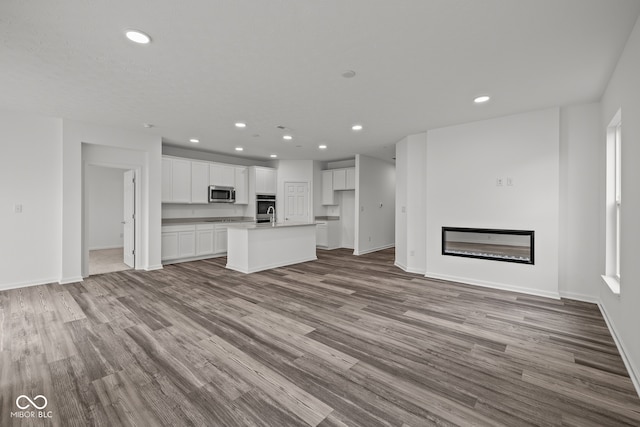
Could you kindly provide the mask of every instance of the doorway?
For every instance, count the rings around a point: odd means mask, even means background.
[[[86,226],[88,254],[88,275],[92,275],[127,270],[135,267],[135,208],[136,204],[135,177],[135,170],[129,170],[121,168],[95,165],[87,165],[85,174],[86,220]]]
[[[284,200],[285,212],[284,218],[286,222],[310,222],[310,210],[309,203],[310,199],[309,194],[309,182],[285,182],[284,186],[285,202]]]

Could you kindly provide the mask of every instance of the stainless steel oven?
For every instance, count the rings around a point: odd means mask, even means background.
[[[270,222],[272,215],[272,211],[275,218],[276,200],[276,195],[270,195],[256,194],[256,222],[261,223]]]

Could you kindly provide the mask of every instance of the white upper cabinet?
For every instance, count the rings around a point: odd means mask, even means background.
[[[235,183],[235,170],[234,166],[230,165],[220,164],[210,164],[210,185],[223,186],[230,187],[234,187]]]
[[[256,177],[255,190],[256,194],[276,194],[277,186],[276,174],[276,170],[271,168],[259,167],[255,167]]]
[[[336,190],[345,190],[346,188],[346,169],[339,169],[333,171],[333,189]]]
[[[249,200],[248,193],[248,167],[238,167],[240,166],[234,168],[235,174],[235,186],[234,184],[236,195],[235,193],[236,199],[235,204],[248,204]]]
[[[172,158],[163,158],[162,165],[162,202],[173,203],[191,203],[191,161],[182,159]]]
[[[333,182],[333,171],[329,170],[324,170],[326,171],[322,171],[322,205],[334,205],[335,203],[334,199]]]
[[[349,168],[347,169],[346,170],[346,185],[345,189],[348,190],[355,190],[355,168]]]
[[[193,161],[191,164],[191,203],[208,203],[208,191],[210,170],[209,163]]]
[[[355,190],[355,168],[347,168],[345,169],[340,169],[326,170],[322,171],[322,205],[336,205],[334,190]]]
[[[173,194],[172,190],[173,186],[172,179],[172,159],[162,157],[162,177],[161,181],[162,191],[161,202],[172,202],[173,198]]]

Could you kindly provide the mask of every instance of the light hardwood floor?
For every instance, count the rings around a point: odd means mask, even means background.
[[[40,286],[0,292],[0,425],[113,426],[121,425],[282,426],[354,426],[505,425],[591,426],[640,425],[640,402],[597,306],[568,300],[555,300],[428,279],[395,269],[391,250],[355,257],[346,250],[318,251],[318,261],[247,275],[224,269],[225,258],[170,265],[163,270],[148,272],[129,271],[99,275],[77,284]],[[11,418],[19,395],[47,397],[51,420],[31,420]]]

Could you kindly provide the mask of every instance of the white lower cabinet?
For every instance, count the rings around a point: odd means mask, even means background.
[[[216,226],[215,231],[215,254],[221,254],[227,252],[227,240],[228,230],[226,226]]]
[[[214,254],[214,226],[207,224],[205,225],[195,225],[196,241],[196,256],[209,255]]]
[[[341,247],[341,226],[340,221],[331,220],[333,221],[321,221],[316,223],[316,246],[327,249],[333,249]]]
[[[162,227],[162,243],[161,254],[162,262],[174,262],[212,257],[226,254],[227,250],[228,230],[228,223],[222,224],[199,224],[171,225]],[[248,222],[243,224],[253,224],[253,222]]]
[[[173,226],[166,226],[162,227],[162,243],[161,256],[163,261],[175,259],[193,257],[196,253],[196,237],[195,226],[189,225],[177,225]]]

